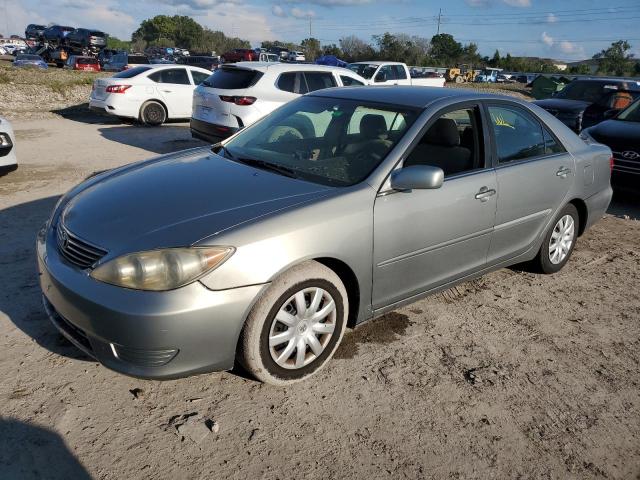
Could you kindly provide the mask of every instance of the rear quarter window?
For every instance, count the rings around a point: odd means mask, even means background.
[[[235,89],[245,89],[256,84],[258,80],[263,76],[262,72],[254,70],[231,68],[222,68],[217,70],[202,83],[206,86],[214,88],[234,90]]]

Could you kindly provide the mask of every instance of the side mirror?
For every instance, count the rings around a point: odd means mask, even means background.
[[[616,109],[611,109],[604,112],[603,117],[605,119],[610,119],[614,117],[618,114],[620,110]]]
[[[392,172],[390,180],[391,188],[395,190],[430,189],[436,189],[442,186],[444,179],[444,173],[441,168],[427,165],[412,165]]]
[[[375,75],[374,81],[377,82],[382,82],[386,81],[386,74],[383,72],[379,72],[379,73]]]

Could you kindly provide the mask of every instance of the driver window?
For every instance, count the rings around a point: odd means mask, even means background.
[[[489,106],[491,123],[495,136],[498,160],[501,164],[539,156],[545,154],[545,142],[541,123],[522,111],[506,107]]]
[[[419,165],[429,165],[438,167],[443,170],[445,177],[465,172],[483,168],[484,162],[481,146],[482,133],[480,127],[481,123],[478,107],[457,110],[445,113],[435,120],[404,162],[404,166]]]

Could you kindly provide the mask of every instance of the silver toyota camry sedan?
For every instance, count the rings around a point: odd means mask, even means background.
[[[347,328],[458,283],[508,265],[525,263],[542,273],[557,273],[569,259],[578,237],[604,214],[611,199],[609,148],[583,141],[558,120],[534,105],[514,99],[462,90],[396,86],[329,89],[301,97],[213,147],[192,149],[125,166],[92,177],[63,196],[37,237],[40,281],[45,307],[54,325],[78,347],[113,370],[137,377],[169,378],[233,367],[236,360],[260,381],[282,385],[309,377],[330,360]]]

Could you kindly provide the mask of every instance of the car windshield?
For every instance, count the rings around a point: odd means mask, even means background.
[[[640,100],[636,101],[626,109],[619,113],[615,120],[618,120],[632,122],[640,122]]]
[[[224,144],[219,153],[232,160],[238,161],[286,175],[329,186],[347,186],[361,182],[378,166],[411,126],[420,111],[416,109],[360,101],[322,97],[305,96],[286,105],[240,133]]]
[[[122,71],[112,76],[114,77],[111,78],[132,78],[138,75],[151,69],[153,67],[138,66],[140,67],[136,67]]]
[[[373,64],[355,63],[353,64],[349,64],[348,68],[355,72],[366,79],[371,79],[378,67],[378,65]]]
[[[617,85],[611,85],[607,89],[607,84],[600,82],[578,81],[573,81],[565,86],[562,90],[555,94],[555,98],[584,101],[592,103],[596,102],[606,93],[617,89]]]

